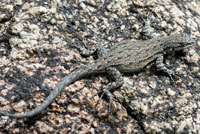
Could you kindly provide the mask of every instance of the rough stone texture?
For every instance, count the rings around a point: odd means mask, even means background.
[[[155,66],[152,67],[148,66],[144,71],[132,74],[127,74],[124,78],[125,82],[123,86],[113,92],[116,98],[114,102],[108,102],[106,98],[99,100],[101,95],[97,94],[101,87],[109,81],[104,74],[90,77],[79,80],[73,84],[69,85],[56,99],[48,109],[39,115],[30,119],[25,119],[21,120],[11,119],[5,116],[0,116],[0,133],[75,133],[106,133],[151,134],[159,133],[166,134],[200,134],[200,87],[200,39],[199,27],[200,21],[200,1],[196,0],[187,1],[163,0],[88,0],[73,0],[63,1],[59,0],[27,1],[17,0],[13,1],[9,0],[1,0],[0,6],[0,109],[17,113],[28,111],[40,105],[48,94],[56,85],[60,79],[82,64],[90,63],[94,60],[92,56],[83,59],[76,50],[69,47],[71,43],[90,47],[96,44],[108,48],[115,43],[122,40],[133,39],[140,39],[140,33],[142,29],[144,19],[148,13],[153,13],[151,26],[156,36],[161,36],[178,32],[191,32],[191,35],[197,38],[197,45],[184,53],[180,52],[166,58],[166,62],[167,66],[174,69],[177,75],[175,78],[175,83],[171,83],[169,79],[166,75],[156,71]],[[6,35],[10,36],[8,40],[1,38]]]

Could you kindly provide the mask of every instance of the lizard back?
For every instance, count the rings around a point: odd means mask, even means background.
[[[98,61],[96,61],[94,65],[93,64],[92,69],[95,69],[102,70],[108,67],[115,67],[121,72],[133,72],[141,69],[145,66],[150,62],[159,56],[159,53],[162,53],[162,48],[161,48],[153,41],[150,43],[146,41],[138,41],[131,40],[127,41],[123,41],[118,43],[110,48],[107,55],[103,57],[100,57]]]
[[[143,68],[149,63],[153,61],[157,58],[167,53],[172,51],[176,51],[187,48],[188,47],[192,45],[194,45],[194,39],[191,39],[188,34],[182,33],[178,34],[176,34],[164,37],[159,37],[148,40],[140,41],[130,40],[126,41],[122,41],[116,44],[109,49],[108,53],[104,57],[100,57],[91,68],[91,69],[96,70],[103,70],[106,68],[111,67],[115,67],[121,72],[132,72],[137,71]]]

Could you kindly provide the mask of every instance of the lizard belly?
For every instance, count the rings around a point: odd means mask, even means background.
[[[133,64],[123,65],[117,66],[116,68],[121,72],[129,73],[138,71],[144,68],[146,66],[142,64],[138,64],[132,63]]]
[[[116,66],[116,67],[120,72],[124,72],[126,73],[140,71],[142,69],[148,64],[152,62],[161,55],[159,54],[152,56],[142,60],[135,62],[131,62],[127,64],[124,64]]]

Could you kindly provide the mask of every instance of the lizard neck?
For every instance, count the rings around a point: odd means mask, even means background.
[[[171,36],[161,37],[151,39],[151,41],[149,41],[149,46],[153,49],[158,50],[156,51],[161,52],[168,53],[176,50],[174,49],[180,45],[180,42],[177,41],[176,35],[169,35]]]

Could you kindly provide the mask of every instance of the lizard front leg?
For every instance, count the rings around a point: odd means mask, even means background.
[[[142,29],[142,34],[141,32],[142,36],[142,37],[144,40],[151,39],[155,36],[154,35],[151,30],[151,20],[152,14],[148,14],[147,18],[142,20],[144,20],[144,25]]]
[[[172,80],[173,80],[172,75],[175,75],[174,71],[167,68],[163,62],[164,61],[164,57],[162,56],[161,56],[157,58],[156,61],[156,66],[158,71],[162,71],[168,74],[171,79]]]

